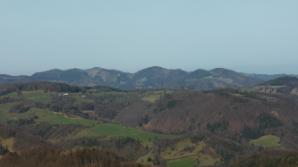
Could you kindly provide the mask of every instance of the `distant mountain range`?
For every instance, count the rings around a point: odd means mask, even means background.
[[[243,87],[252,86],[286,75],[273,75],[253,74],[249,74],[237,72],[228,69],[218,68],[211,70],[204,70],[200,69],[190,72],[184,71],[180,69],[168,69],[155,66],[153,67],[147,68],[134,73],[129,73],[116,70],[112,70],[100,68],[97,67],[85,70],[79,69],[71,69],[65,70],[55,69],[36,73],[31,76],[20,76],[0,75],[0,83],[26,82],[27,81],[52,81],[78,85],[83,86],[95,86],[99,85],[104,86],[127,90],[144,89],[181,89],[204,90],[208,90],[226,88],[238,88]]]

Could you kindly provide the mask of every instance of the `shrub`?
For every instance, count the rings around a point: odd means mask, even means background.
[[[279,120],[275,117],[269,114],[265,113],[264,113],[260,115],[259,118],[259,128],[264,129],[270,128],[274,128],[282,126],[282,124],[280,120]]]
[[[222,122],[217,122],[210,124],[212,123],[208,123],[207,125],[207,129],[212,132],[222,132],[226,130],[227,130],[228,126],[229,126],[229,122],[225,121],[220,121]]]

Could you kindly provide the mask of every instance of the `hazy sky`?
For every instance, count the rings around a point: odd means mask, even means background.
[[[187,70],[202,68],[208,69],[216,67],[225,67],[244,72],[267,73],[298,73],[298,0],[0,0],[0,73],[19,74],[27,74],[52,68],[88,68],[96,66],[118,69],[132,72],[148,66],[156,65],[171,68],[181,68]]]

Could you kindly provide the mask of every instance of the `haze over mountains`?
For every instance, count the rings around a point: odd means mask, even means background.
[[[236,88],[252,86],[280,77],[285,75],[273,75],[253,74],[249,74],[237,72],[228,69],[220,68],[209,70],[200,69],[190,72],[179,69],[167,69],[162,67],[154,66],[139,71],[135,73],[129,73],[116,70],[111,70],[97,67],[85,70],[75,68],[66,70],[55,69],[36,73],[31,76],[20,76],[0,75],[0,83],[9,83],[23,81],[50,81],[61,82],[83,86],[95,86],[99,85],[104,86],[109,86],[115,88],[127,90],[142,89],[182,89],[205,90],[228,88]]]

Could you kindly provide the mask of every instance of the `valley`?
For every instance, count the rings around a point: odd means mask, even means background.
[[[203,91],[181,90],[135,90],[129,91],[106,87],[85,87],[52,82],[33,82],[4,84],[0,85],[0,152],[2,156],[0,163],[13,163],[9,161],[11,154],[15,153],[22,157],[29,150],[55,150],[59,152],[67,152],[71,150],[79,152],[83,149],[98,151],[107,151],[115,153],[123,162],[136,163],[143,166],[188,167],[233,166],[242,161],[249,161],[254,155],[280,151],[284,155],[296,156],[298,148],[298,135],[297,131],[298,123],[298,97],[290,92],[298,87],[296,78],[284,78],[257,86],[241,89],[224,89]],[[262,90],[266,87],[271,90],[271,86],[284,88],[282,90],[270,92]],[[283,161],[284,164],[296,164],[298,159],[291,161]],[[260,165],[267,162],[259,161]],[[287,87],[288,82],[292,83]]]

